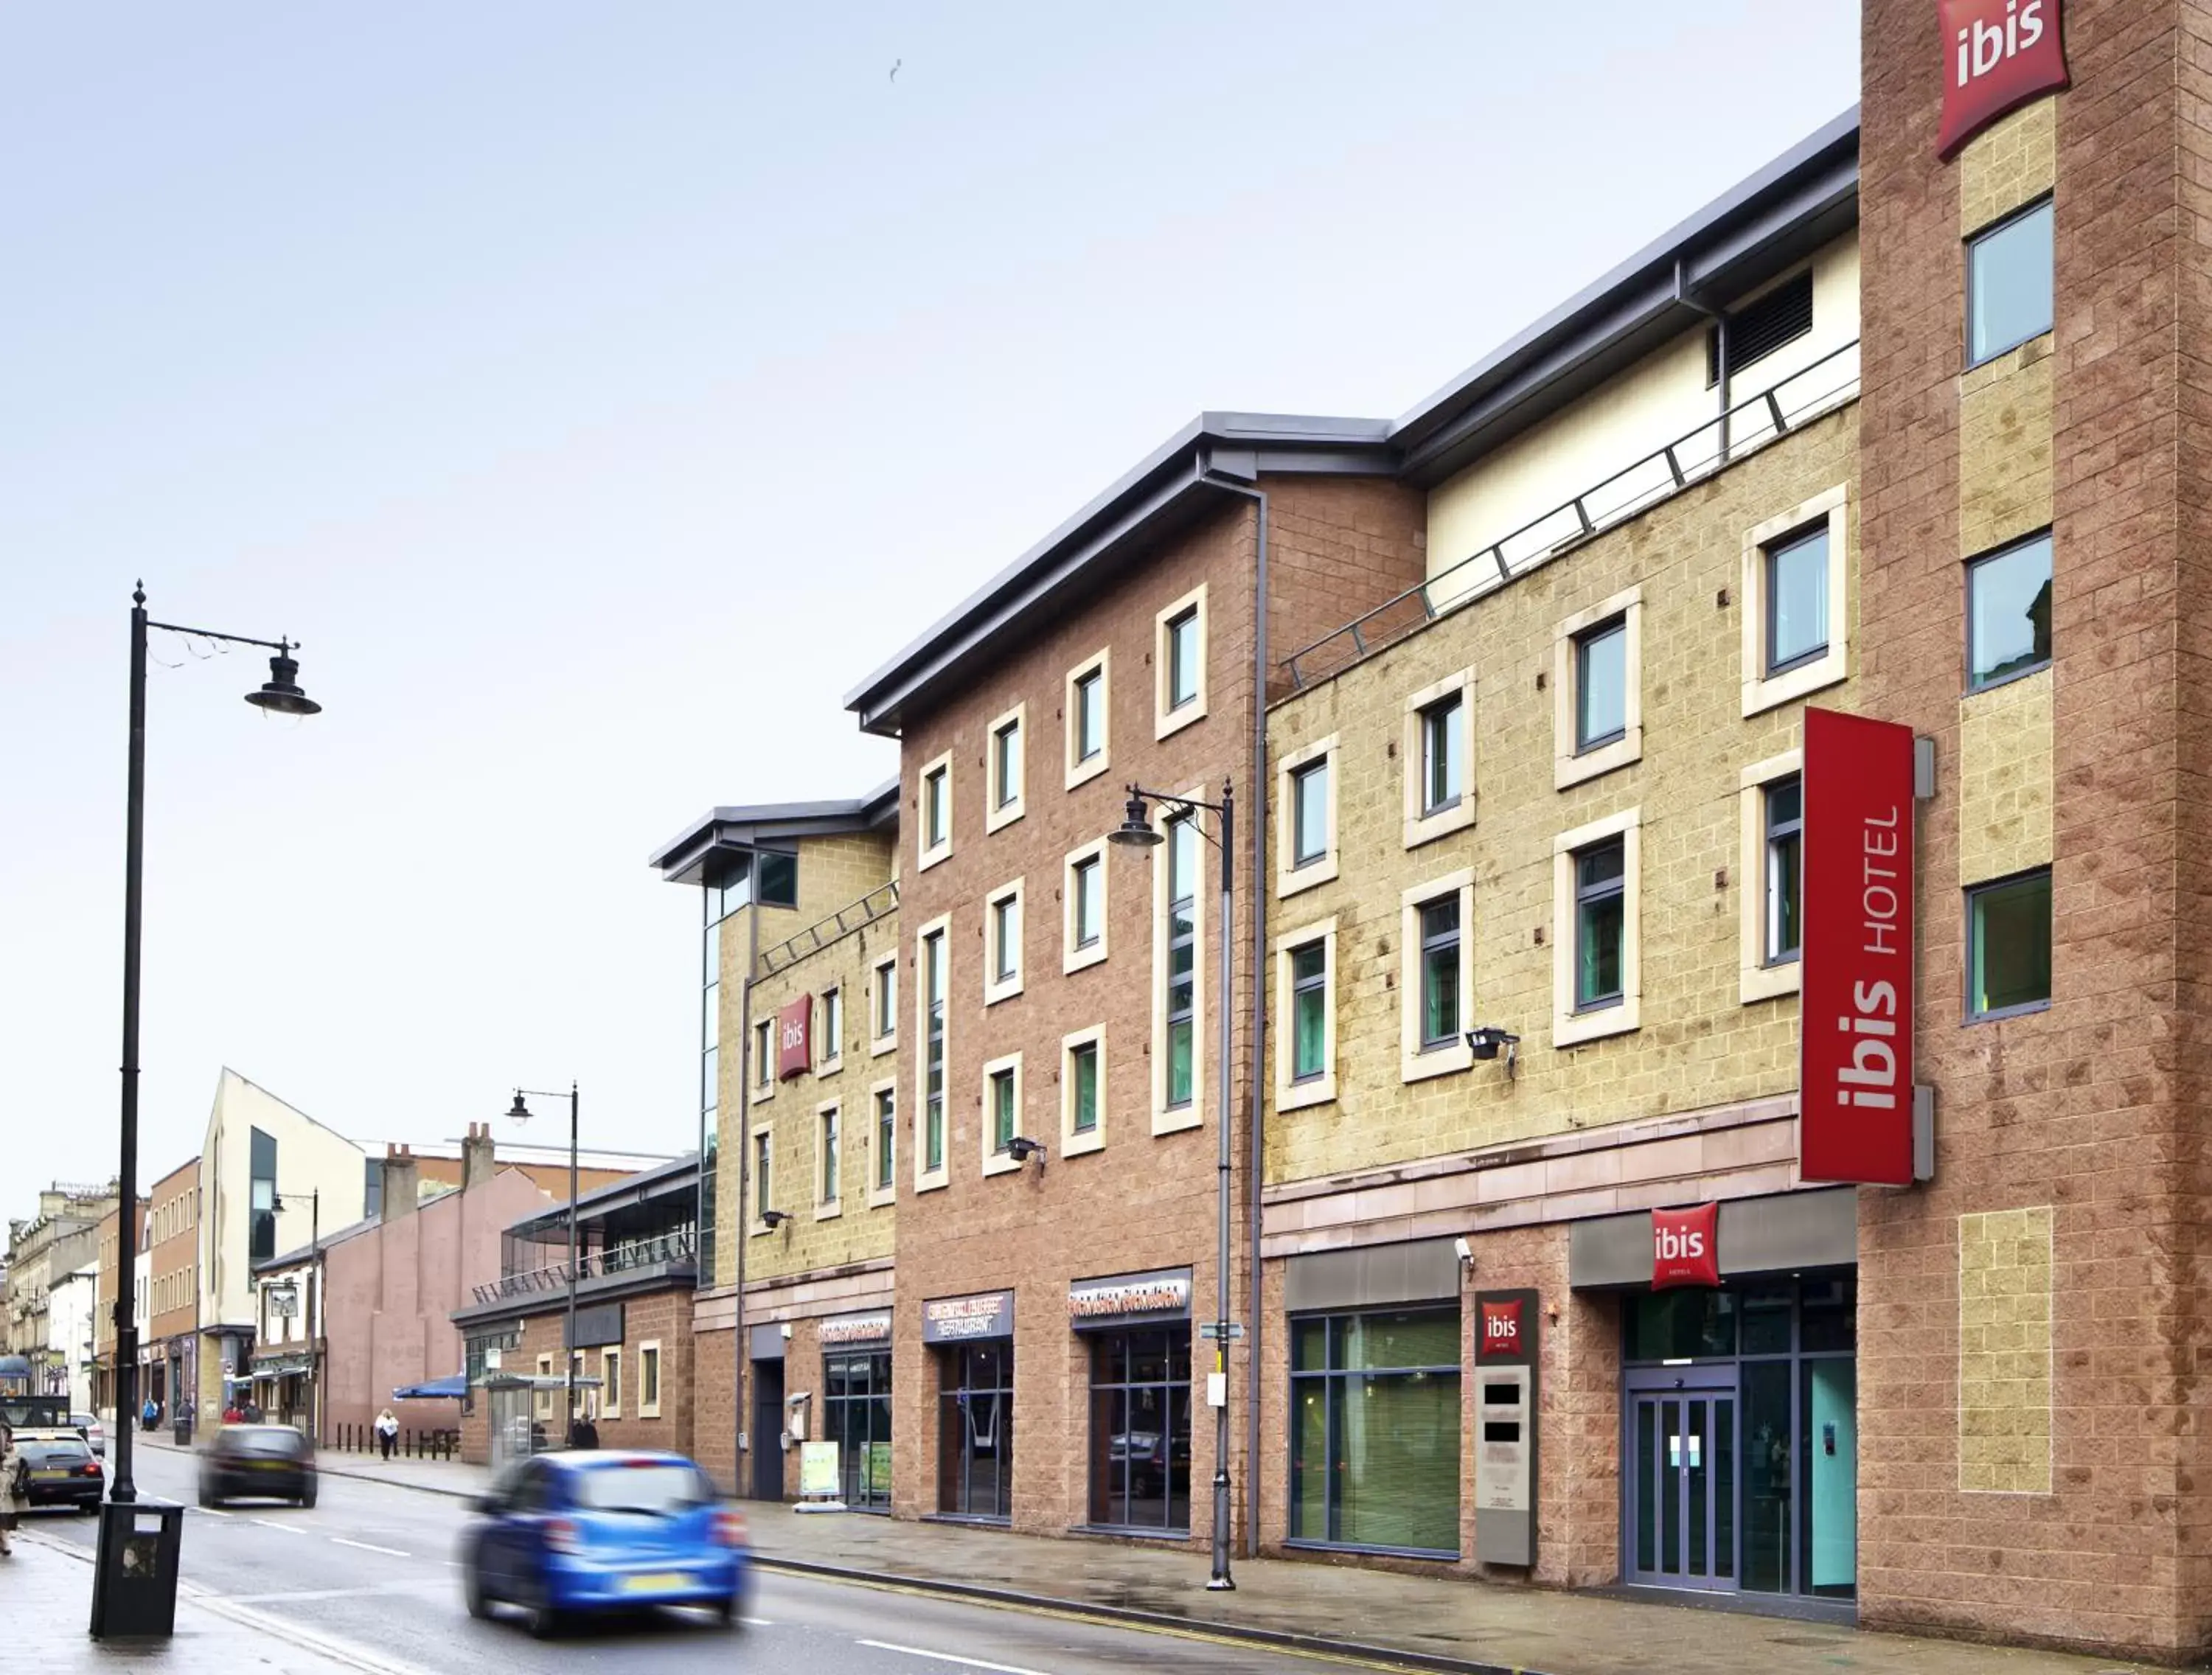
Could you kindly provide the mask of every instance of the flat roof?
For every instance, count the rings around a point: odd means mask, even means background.
[[[1425,488],[1593,389],[1663,343],[1847,231],[1856,221],[1858,108],[1854,106],[1747,177],[1484,357],[1396,420],[1209,411],[1189,422],[854,688],[845,699],[863,731],[896,737],[909,706],[934,702],[1000,649],[1103,588],[1120,570],[1268,472],[1351,472],[1393,476]]]
[[[695,1189],[698,1174],[698,1155],[695,1151],[659,1167],[581,1194],[574,1200],[579,1222],[597,1217],[657,1198],[672,1197]],[[507,1236],[531,1237],[541,1231],[565,1230],[568,1212],[568,1200],[547,1205],[504,1229]]]
[[[805,839],[879,829],[896,823],[900,782],[895,778],[859,798],[714,807],[653,851],[647,861],[667,882],[704,886],[723,883],[738,858],[763,849],[785,850]]]

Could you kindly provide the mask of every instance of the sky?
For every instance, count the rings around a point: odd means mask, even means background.
[[[843,694],[1201,409],[1391,416],[1856,100],[1858,12],[1850,0],[1183,5],[596,3],[383,0],[374,7],[10,7],[0,14],[0,995],[10,1097],[0,1121],[0,1217],[29,1214],[40,1183],[106,1180],[117,1167],[129,592],[143,577],[156,619],[258,638],[294,637],[318,718],[272,720],[239,701],[268,676],[258,652],[157,634],[149,687],[141,1185],[193,1155],[223,1065],[356,1138],[448,1140],[485,1118],[504,1139],[558,1142],[501,1120],[514,1086],[582,1085],[583,1144],[675,1153],[696,1142],[700,906],[646,859],[712,804],[860,795],[896,773],[895,744],[858,734]]]

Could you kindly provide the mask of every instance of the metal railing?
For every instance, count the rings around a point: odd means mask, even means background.
[[[764,952],[762,956],[763,974],[772,975],[894,911],[898,904],[898,883],[894,879],[876,888],[866,895]]]
[[[696,1231],[690,1229],[638,1240],[626,1240],[607,1248],[580,1251],[574,1267],[577,1284],[647,1268],[678,1265],[695,1261],[697,1249]],[[473,1287],[476,1302],[482,1305],[510,1298],[564,1292],[569,1282],[570,1265],[564,1261],[511,1274]]]
[[[1610,476],[1589,489],[1288,656],[1279,664],[1294,691],[1347,669],[1452,610],[1507,584],[1544,563],[1720,471],[1856,396],[1859,385],[1858,340],[1855,339]]]

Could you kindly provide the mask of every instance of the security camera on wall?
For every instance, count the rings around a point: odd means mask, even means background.
[[[1472,1253],[1468,1240],[1463,1235],[1455,1237],[1453,1243],[1455,1254],[1460,1263],[1464,1266],[1472,1266]]]

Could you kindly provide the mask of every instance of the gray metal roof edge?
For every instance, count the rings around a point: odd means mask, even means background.
[[[896,776],[860,798],[714,807],[687,825],[677,836],[655,847],[647,864],[663,871],[690,852],[719,825],[803,825],[817,822],[830,828],[857,822],[872,826],[880,822],[887,808],[896,812],[900,783]]]
[[[850,691],[843,702],[847,710],[866,713],[885,688],[919,683],[916,666],[935,661],[942,643],[1020,589],[1146,489],[1168,469],[1206,443],[1251,445],[1256,448],[1338,448],[1382,453],[1389,446],[1389,421],[1357,417],[1207,410],[1185,424],[1044,537],[962,601]]]
[[[1796,173],[1807,169],[1860,129],[1860,106],[1856,104],[1730,188],[1495,349],[1391,422],[1390,440],[1403,446],[1412,434],[1434,428],[1482,385],[1498,381],[1566,325],[1716,234],[1756,201]]]
[[[582,1220],[594,1207],[622,1197],[637,1198],[648,1195],[652,1188],[687,1173],[696,1174],[700,1163],[699,1153],[693,1150],[653,1169],[630,1175],[579,1195],[575,1201],[577,1217]],[[568,1201],[558,1199],[505,1226],[502,1232],[509,1235],[552,1218],[565,1219],[568,1206]]]

